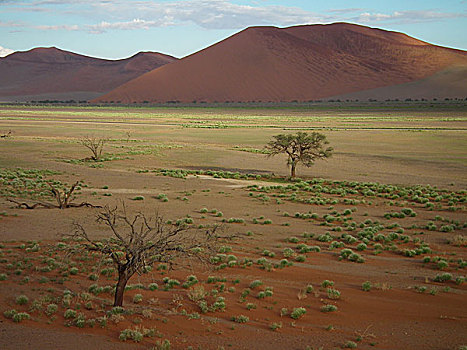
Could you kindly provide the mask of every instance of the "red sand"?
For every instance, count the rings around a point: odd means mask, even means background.
[[[432,75],[446,68],[467,65],[467,52],[432,45],[399,33],[342,23],[327,25],[308,25],[281,29],[274,27],[251,27],[225,40],[174,63],[149,72],[94,100],[94,102],[165,102],[172,101],[189,102],[264,101],[305,101],[416,81]],[[467,92],[464,85],[452,93],[464,96]]]
[[[20,96],[39,94],[77,92],[81,93],[86,92],[102,93],[107,92],[132,79],[156,68],[176,60],[174,57],[152,52],[141,52],[129,58],[120,60],[106,60],[89,57],[65,51],[53,48],[37,48],[24,52],[16,52],[0,60],[0,97],[15,96],[22,100]],[[72,100],[73,95],[69,95]]]

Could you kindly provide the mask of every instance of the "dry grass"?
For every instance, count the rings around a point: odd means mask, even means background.
[[[467,246],[467,236],[461,235],[456,235],[450,241],[449,240],[450,244],[460,247],[464,247]]]

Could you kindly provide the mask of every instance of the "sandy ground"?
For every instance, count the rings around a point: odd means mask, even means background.
[[[283,249],[292,248],[294,266],[264,270],[257,264],[215,270],[205,266],[182,266],[166,273],[157,270],[131,279],[130,284],[142,283],[146,288],[129,290],[125,295],[124,305],[128,311],[121,320],[108,320],[106,327],[67,325],[64,312],[70,307],[95,320],[111,311],[112,296],[108,293],[90,295],[91,309],[84,308],[86,302],[81,295],[94,283],[104,286],[115,284],[116,273],[108,277],[101,274],[97,282],[88,278],[93,269],[102,270],[104,265],[98,260],[75,261],[80,271],[74,276],[66,268],[43,272],[50,246],[56,246],[63,233],[71,233],[73,221],[81,223],[94,239],[108,237],[109,231],[94,221],[99,209],[88,208],[24,210],[15,208],[4,197],[0,198],[0,239],[2,243],[0,269],[8,278],[0,283],[0,311],[16,310],[30,313],[32,319],[17,323],[0,315],[0,348],[5,349],[76,349],[85,346],[89,349],[152,349],[158,340],[169,339],[173,349],[201,348],[206,349],[270,349],[343,348],[348,341],[356,342],[359,349],[455,349],[467,344],[465,306],[467,289],[465,284],[433,282],[436,275],[447,272],[456,277],[465,276],[465,267],[460,267],[459,260],[467,260],[466,247],[448,244],[455,236],[467,234],[462,225],[466,217],[463,203],[456,204],[458,210],[449,212],[447,200],[441,201],[442,207],[431,211],[419,203],[409,202],[404,205],[390,205],[388,199],[376,197],[370,203],[313,205],[274,196],[281,193],[273,190],[265,194],[271,199],[264,201],[247,187],[251,185],[266,186],[272,183],[266,180],[216,179],[210,176],[189,176],[185,179],[160,176],[135,171],[175,165],[251,170],[260,169],[286,175],[283,160],[268,161],[261,155],[229,150],[240,138],[234,133],[230,134],[188,129],[164,128],[157,134],[165,145],[183,145],[183,148],[163,148],[150,155],[133,155],[129,158],[105,162],[103,168],[92,168],[85,164],[68,164],[59,159],[80,159],[86,153],[75,144],[56,140],[70,140],[84,132],[64,124],[48,125],[30,122],[21,129],[15,129],[16,135],[2,144],[0,159],[1,168],[50,169],[61,173],[49,177],[64,182],[85,181],[75,202],[87,201],[97,205],[119,206],[124,201],[130,214],[142,211],[149,215],[157,211],[169,220],[191,216],[196,224],[223,224],[225,231],[241,237],[224,243],[238,259],[260,259],[265,249],[276,254],[266,259],[278,263],[283,257]],[[344,156],[307,170],[300,174],[318,174],[331,180],[384,178],[389,182],[410,184],[425,180],[434,185],[459,193],[465,183],[465,150],[452,154],[457,160],[434,160],[441,151],[440,132],[429,138],[440,147],[425,151],[418,163],[382,156],[379,163],[365,162],[363,155],[347,166]],[[387,225],[398,222],[412,241],[405,243],[397,241],[395,250],[385,250],[375,256],[373,247],[359,253],[366,259],[361,264],[339,259],[340,249],[329,250],[329,243],[315,239],[329,230],[336,241],[345,232],[331,231],[342,223],[323,226],[323,215],[355,208],[351,219],[360,224],[369,219]],[[189,290],[179,286],[167,291],[162,289],[166,275],[182,282],[194,273],[206,291],[225,297],[226,310],[202,314],[198,305],[189,299]],[[383,133],[384,146],[372,141],[372,153],[396,152],[399,142],[413,142],[411,152],[424,149],[425,134],[415,140]],[[156,329],[157,336],[144,338],[140,343],[118,341],[121,330],[142,327]],[[435,221],[438,230],[430,231],[422,228],[437,215],[462,223],[453,232],[440,232],[439,228],[448,222]],[[411,239],[421,238],[431,247],[431,253],[408,257],[401,252],[418,246]],[[384,219],[384,213],[399,210],[408,205],[416,211],[417,217]],[[305,253],[305,262],[295,261],[299,242],[320,247],[322,251]],[[332,280],[341,294],[340,299],[330,299],[325,288],[320,287],[322,280]],[[421,263],[424,256],[441,256],[450,263],[444,270],[436,269],[436,263]],[[306,314],[297,320],[281,313],[282,308],[292,309],[304,306]],[[241,294],[257,278],[264,282],[241,301]],[[353,135],[342,132],[333,137],[336,145],[344,145]],[[152,136],[144,128],[134,132],[137,137],[150,144]],[[52,318],[43,311],[53,300],[58,304],[58,311]],[[354,154],[365,149],[362,142],[339,152]],[[294,218],[297,213],[318,213],[319,220]],[[255,295],[267,287],[273,287],[273,296],[260,299]],[[63,292],[67,289],[74,293],[70,306],[63,305]],[[454,138],[443,138],[454,150],[465,142]],[[27,252],[21,245],[29,246],[37,240],[41,249],[37,252]],[[326,304],[337,305],[338,311],[326,313],[319,310]],[[23,294],[29,297],[28,305],[18,305],[14,299]],[[249,316],[247,323],[232,322],[231,317],[241,315]],[[225,282],[207,283],[208,276],[225,277]],[[254,148],[255,135],[245,132],[244,136]],[[370,281],[373,286],[369,292],[361,290],[364,281]],[[221,223],[230,218],[242,218],[244,223]],[[138,304],[133,302],[134,294],[141,294],[144,300]],[[159,285],[159,290],[152,291],[147,288],[152,281]],[[120,129],[108,128],[109,136],[119,135]],[[448,180],[439,165],[450,168]],[[156,198],[161,192],[168,197],[167,203]],[[339,195],[322,194],[325,198],[342,199]],[[261,138],[270,133],[260,129],[256,135]],[[223,212],[222,218],[211,214],[212,209]],[[15,121],[2,121],[3,125],[18,126]],[[346,195],[348,199],[363,199],[362,195]],[[283,327],[275,331],[270,328],[275,322]],[[112,145],[127,146],[123,138]],[[382,232],[386,235],[398,228],[385,228]],[[315,234],[313,238],[303,238],[303,232]],[[300,238],[297,244],[287,240],[293,236]],[[267,219],[272,220],[272,224],[254,224]],[[312,284],[312,293],[304,293],[306,286]],[[247,310],[247,303],[256,304],[256,309]],[[52,136],[58,129],[62,133],[53,141]],[[53,250],[52,256],[59,261],[61,255]],[[356,243],[344,245],[356,251]],[[210,304],[216,299],[212,294],[207,299]],[[144,196],[144,200],[131,200],[137,196]],[[201,213],[201,208],[208,208],[208,213]],[[300,192],[299,197],[312,195]],[[359,175],[364,167],[366,175]],[[391,144],[391,137],[398,139]]]

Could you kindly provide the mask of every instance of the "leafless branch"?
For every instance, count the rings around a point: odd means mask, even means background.
[[[55,187],[52,183],[48,182],[47,183],[50,188],[49,190],[55,199],[58,204],[54,204],[42,201],[37,201],[34,203],[30,204],[26,202],[20,202],[7,197],[7,201],[17,204],[17,208],[34,209],[39,207],[43,207],[48,209],[57,208],[61,209],[70,208],[84,207],[101,208],[101,206],[97,206],[87,202],[77,203],[72,203],[73,198],[72,195],[79,183],[78,181],[72,185],[69,190],[63,189],[65,190],[61,191]]]
[[[102,240],[92,240],[82,225],[78,223],[74,223],[74,229],[70,236],[80,244],[82,249],[101,253],[103,257],[110,257],[116,265],[119,275],[116,291],[114,305],[122,306],[125,286],[131,276],[136,273],[140,274],[144,272],[145,268],[156,262],[164,262],[172,264],[182,257],[190,259],[195,258],[208,263],[210,258],[217,251],[218,233],[219,227],[215,226],[201,230],[187,224],[175,225],[166,223],[162,217],[157,213],[151,218],[140,212],[133,215],[128,214],[123,203],[123,209],[105,207],[103,211],[99,212],[96,219],[98,223],[104,224],[110,230],[111,236]]]
[[[9,130],[8,133],[0,135],[0,138],[7,138],[11,136],[12,132],[13,131]]]
[[[85,136],[79,140],[80,144],[87,148],[91,151],[92,154],[91,159],[95,161],[98,161],[102,155],[104,144],[108,141],[106,140],[108,139],[91,136]]]

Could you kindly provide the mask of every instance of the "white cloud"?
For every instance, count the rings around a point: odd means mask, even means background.
[[[101,22],[96,24],[80,25],[80,29],[96,33],[102,33],[108,30],[115,30],[146,29],[152,27],[159,27],[189,23],[193,23],[205,29],[240,29],[253,25],[288,25],[312,23],[330,21],[330,17],[312,13],[296,7],[268,5],[243,5],[232,3],[232,0],[174,0],[167,2],[163,2],[144,0],[135,1],[113,0],[37,0],[28,2],[18,2],[15,10],[27,12],[50,11],[53,7],[54,11],[66,11],[66,14],[80,15],[87,18],[100,18]],[[47,24],[38,29],[54,30],[76,30],[65,27],[57,26]],[[69,5],[65,8],[57,5]]]
[[[26,24],[22,22],[14,22],[12,21],[4,22],[0,20],[0,27],[5,27],[9,28],[14,27],[22,27],[26,26]]]
[[[355,20],[362,23],[381,22],[404,23],[413,23],[426,22],[437,21],[455,18],[460,18],[467,17],[467,13],[462,13],[440,12],[428,10],[424,11],[397,11],[389,14],[381,13],[373,13],[365,12],[360,14]]]
[[[40,25],[35,27],[35,28],[41,30],[58,30],[75,31],[80,29],[78,25]]]
[[[15,51],[1,46],[0,46],[0,57],[4,57],[14,52]]]
[[[329,12],[334,13],[344,14],[347,13],[352,13],[364,11],[364,9],[360,8],[343,8],[341,9],[333,9],[329,10]]]
[[[135,29],[164,26],[188,23],[194,23],[203,28],[210,29],[238,29],[253,25],[263,25],[268,24],[285,25],[311,23],[325,20],[326,16],[320,16],[298,8],[282,6],[254,6],[234,4],[227,0],[189,0],[160,3],[149,1],[140,1],[133,3],[118,1],[100,1],[95,4],[95,8],[122,20],[114,23],[105,22],[92,26],[87,26],[92,30],[99,32],[111,29]],[[131,21],[126,18],[122,18],[122,14],[136,18]]]
[[[141,19],[132,19],[134,20],[123,22],[115,22],[111,23],[103,21],[101,23],[94,25],[87,25],[86,27],[88,31],[95,34],[99,34],[107,31],[112,29],[123,30],[144,29],[148,29],[151,27],[157,27],[166,26],[172,24],[169,20],[165,21],[148,21]]]
[[[391,13],[380,13],[368,11],[360,8],[351,8],[331,9],[325,14],[318,14],[296,7],[287,6],[269,5],[264,1],[251,1],[251,5],[236,4],[229,0],[172,0],[165,2],[146,0],[131,1],[123,0],[20,0],[16,4],[23,7],[15,7],[19,11],[55,11],[67,15],[79,16],[86,19],[86,24],[75,24],[71,23],[64,25],[48,24],[39,26],[23,25],[26,27],[43,30],[81,30],[96,34],[114,30],[133,30],[189,24],[193,24],[206,29],[222,29],[235,30],[254,25],[268,25],[285,26],[301,24],[338,22],[345,21],[356,22],[364,24],[373,23],[413,23],[435,21],[441,21],[454,18],[467,17],[467,12],[441,12],[433,10],[409,11],[398,11]],[[0,0],[0,4],[12,4],[12,1]],[[92,18],[94,22],[89,23]]]

